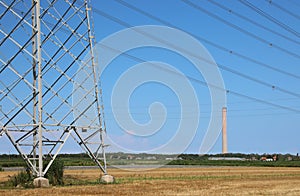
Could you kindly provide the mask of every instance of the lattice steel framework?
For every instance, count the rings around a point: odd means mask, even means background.
[[[93,35],[89,3],[87,0],[76,1],[72,0],[0,0],[0,48],[0,103],[1,107],[0,116],[0,134],[5,134],[36,176],[43,177],[59,153],[61,149],[70,136],[82,147],[106,175],[106,163],[103,137],[106,130],[104,121],[102,97],[96,64],[92,48],[94,39]]]

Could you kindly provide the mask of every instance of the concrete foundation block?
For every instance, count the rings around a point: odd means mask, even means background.
[[[35,178],[33,182],[34,187],[39,188],[44,188],[49,187],[49,180],[43,177],[37,177],[39,178]]]
[[[107,183],[105,184],[112,183],[115,181],[115,180],[113,176],[109,175],[105,174],[107,175],[102,176],[100,180],[101,183]]]

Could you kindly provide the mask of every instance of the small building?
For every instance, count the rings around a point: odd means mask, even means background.
[[[267,159],[268,158],[264,156],[260,158],[260,161],[266,161]]]

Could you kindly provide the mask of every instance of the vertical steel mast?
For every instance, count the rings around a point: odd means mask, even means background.
[[[38,82],[38,130],[38,134],[39,162],[39,167],[38,174],[39,178],[44,176],[43,171],[43,143],[42,139],[43,135],[43,126],[42,107],[42,99],[43,101],[42,93],[43,95],[42,88],[42,64],[41,47],[42,49],[41,42],[41,31],[40,12],[40,0],[36,0],[36,17],[37,39],[37,54],[38,72],[38,76],[37,74]]]
[[[36,93],[37,95],[36,86],[37,82],[36,65],[36,55],[37,53],[36,40],[35,36],[32,39],[32,56],[33,54],[32,63],[32,69],[33,81],[32,83],[33,87],[32,91],[33,89],[32,97],[33,95],[33,116],[32,121],[33,125],[36,125],[37,123],[37,110],[36,108],[37,104]],[[35,146],[37,145],[37,131],[35,128],[33,131],[33,166],[35,169],[32,171],[37,171],[36,168],[37,166],[36,161],[36,150]],[[31,16],[32,24],[32,35],[34,35],[36,34],[36,10],[34,9],[32,9],[32,18]],[[35,4],[35,0],[32,0],[32,5],[34,5]],[[34,174],[37,175],[37,173]]]

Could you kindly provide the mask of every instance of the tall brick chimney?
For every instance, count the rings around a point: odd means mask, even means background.
[[[227,116],[226,118],[227,113],[227,109],[228,108],[224,107],[222,109],[222,152],[223,154],[228,153],[227,146]]]

